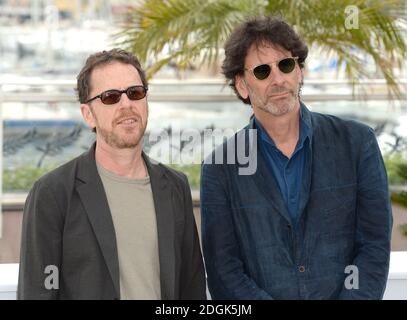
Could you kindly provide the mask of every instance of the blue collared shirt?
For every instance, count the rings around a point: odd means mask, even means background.
[[[300,131],[299,138],[295,150],[290,158],[284,155],[276,146],[274,142],[260,123],[255,117],[254,120],[255,128],[258,129],[258,142],[261,153],[275,178],[278,185],[285,204],[294,225],[298,223],[300,195],[303,175],[305,165],[306,155],[309,145],[309,137],[310,129],[302,118],[302,113],[300,113]]]

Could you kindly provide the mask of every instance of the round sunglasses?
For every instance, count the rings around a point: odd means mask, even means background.
[[[123,93],[126,93],[127,97],[131,100],[138,100],[143,99],[146,95],[148,88],[148,87],[140,85],[135,85],[137,86],[131,86],[124,90],[121,90],[113,89],[105,91],[98,95],[86,101],[86,103],[88,103],[98,98],[100,98],[103,104],[110,105],[114,104],[119,102]]]
[[[278,61],[267,63],[269,64],[262,64],[258,65],[251,69],[249,69],[245,68],[246,71],[250,71],[254,76],[255,78],[259,80],[263,80],[268,78],[271,72],[272,68],[272,64],[277,64],[278,69],[283,73],[287,74],[292,72],[295,68],[296,60],[298,60],[298,57],[287,57],[289,58],[284,58]]]

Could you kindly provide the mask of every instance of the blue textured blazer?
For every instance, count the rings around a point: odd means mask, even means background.
[[[273,176],[257,148],[256,135],[252,135],[253,121],[229,140],[217,148],[204,162],[201,173],[202,242],[209,289],[213,299],[382,299],[388,275],[392,222],[391,206],[388,190],[387,176],[381,154],[373,130],[364,124],[327,115],[311,112],[301,103],[303,118],[312,130],[310,148],[306,161],[301,188],[299,221],[297,228],[293,225]],[[248,160],[244,164],[245,155],[249,155]]]

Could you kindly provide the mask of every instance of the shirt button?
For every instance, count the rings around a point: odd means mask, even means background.
[[[300,266],[298,269],[300,273],[301,271],[301,273],[305,272],[305,267],[304,266]]]

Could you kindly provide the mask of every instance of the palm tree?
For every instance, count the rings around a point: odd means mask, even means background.
[[[346,76],[353,83],[357,83],[360,79],[372,77],[366,67],[366,59],[371,59],[387,82],[390,93],[400,93],[392,67],[402,67],[403,60],[407,58],[406,44],[402,32],[406,29],[407,19],[405,0],[247,0],[145,0],[138,6],[131,9],[127,20],[123,23],[121,31],[117,35],[117,44],[135,53],[143,63],[148,63],[147,74],[150,78],[167,63],[174,63],[182,69],[194,63],[212,66],[218,62],[224,42],[236,25],[248,17],[269,14],[281,16],[296,29],[310,48],[320,48],[329,55],[336,55],[339,69],[344,62]]]

